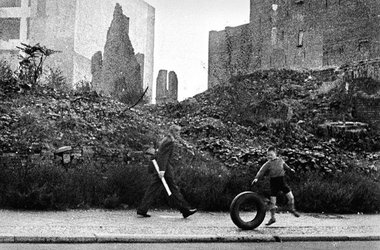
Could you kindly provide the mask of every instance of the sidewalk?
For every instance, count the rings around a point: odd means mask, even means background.
[[[270,218],[268,213],[262,225],[255,230],[243,231],[237,228],[232,222],[228,213],[217,213],[199,212],[186,219],[182,218],[181,214],[175,211],[150,210],[151,218],[141,218],[137,217],[135,210],[78,210],[58,212],[37,212],[0,210],[0,242],[40,243],[45,242],[58,243],[71,242],[80,243],[113,242],[232,242],[240,241],[245,242],[303,241],[319,241],[380,240],[380,215],[341,215],[303,214],[298,218],[286,213],[278,214],[276,223],[267,227],[264,223]]]

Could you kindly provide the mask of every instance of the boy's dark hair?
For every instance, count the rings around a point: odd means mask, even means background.
[[[267,152],[272,151],[277,152],[276,148],[274,146],[270,146],[269,148],[268,146]]]

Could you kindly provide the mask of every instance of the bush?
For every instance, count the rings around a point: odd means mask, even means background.
[[[63,199],[67,190],[65,190],[64,182],[66,177],[64,169],[50,164],[46,162],[38,166],[33,164],[29,161],[21,160],[21,164],[19,166],[15,167],[2,168],[1,177],[1,181],[3,184],[1,187],[1,205],[3,206],[20,209],[60,209],[66,207],[66,201]]]
[[[344,213],[356,213],[360,212],[365,213],[374,213],[380,211],[380,183],[377,182],[370,178],[353,171],[342,173],[336,173],[333,175],[322,175],[316,172],[304,173],[299,183],[293,183],[293,189],[295,194],[297,206],[299,210],[306,212]]]
[[[18,85],[16,80],[14,76],[13,70],[12,70],[10,65],[6,61],[2,60],[0,60],[0,89],[4,90],[4,92],[16,92],[18,89]]]
[[[90,81],[82,80],[75,83],[75,91],[78,93],[88,93],[92,91],[93,89],[92,83]]]
[[[100,207],[111,208],[118,208],[123,204],[133,207],[138,205],[143,196],[146,187],[149,183],[147,169],[150,160],[140,155],[132,158],[124,159],[113,158],[102,161],[86,160],[78,160],[77,162],[63,165],[59,162],[42,158],[37,165],[30,159],[18,159],[18,165],[14,161],[9,164],[5,161],[0,161],[0,206],[21,209],[54,209]],[[308,172],[292,174],[286,178],[295,196],[297,209],[304,212],[347,213],[374,213],[380,211],[380,184],[374,178],[352,171],[342,173],[324,174],[317,172]],[[185,198],[191,205],[203,210],[212,211],[228,211],[231,201],[238,193],[251,189],[250,184],[260,165],[228,168],[216,161],[211,160],[207,157],[198,155],[193,156],[183,150],[174,164],[174,173],[178,185]],[[254,189],[265,197],[269,196],[269,187],[268,178],[263,178]],[[286,204],[286,199],[284,195],[278,195],[278,202],[280,206]],[[167,205],[164,199],[158,199],[156,206]],[[161,198],[165,197],[164,192]]]
[[[3,60],[0,60],[0,82],[3,83],[11,80],[13,76],[13,72],[10,66],[7,61]]]
[[[375,213],[380,211],[380,183],[376,181],[371,177],[355,171],[337,172],[334,174],[326,174],[318,172],[313,172],[297,173],[286,177],[291,188],[295,196],[297,209],[304,212],[347,213]],[[195,160],[194,162],[185,159],[186,165],[182,166],[179,172],[180,180],[179,184],[183,188],[183,192],[189,203],[205,210],[215,210],[228,211],[230,203],[237,194],[243,191],[252,190],[261,194],[263,198],[269,198],[270,193],[269,184],[269,178],[262,178],[257,185],[253,187],[250,184],[260,166],[246,167],[246,166],[233,169],[227,169],[216,162]],[[277,199],[278,205],[286,207],[287,201],[284,194],[280,194]]]
[[[42,74],[43,70],[43,64],[47,57],[60,51],[55,51],[47,48],[38,44],[32,46],[27,44],[21,43],[21,47],[16,47],[24,53],[20,57],[19,67],[17,73],[18,80],[20,85],[24,88],[28,88],[35,89],[38,81]]]
[[[30,157],[27,159],[18,159],[20,163],[16,165],[3,162],[0,166],[0,206],[19,209],[31,209],[35,210],[77,208],[100,207],[109,207],[112,199],[118,202],[111,206],[114,208],[123,203],[129,205],[135,205],[143,193],[146,174],[144,173],[145,169],[141,164],[132,163],[127,165],[120,162],[114,162],[110,161],[106,164],[98,164],[94,162],[79,162],[74,165],[69,164],[63,165],[58,162],[54,163],[48,160],[41,160],[39,164],[32,163]]]
[[[50,66],[45,74],[44,84],[53,88],[57,90],[66,91],[70,90],[67,84],[66,79],[63,75],[63,72],[58,68],[52,68]]]
[[[135,164],[126,166],[124,165],[116,165],[109,168],[106,174],[106,192],[107,196],[103,203],[107,207],[108,202],[113,200],[115,204],[111,206],[116,207],[122,203],[132,206],[137,206],[143,196],[145,188],[148,183],[146,179],[147,177],[147,166],[148,162],[143,162],[146,164]]]
[[[192,160],[188,160],[184,159],[182,163],[178,163],[176,170],[178,177],[178,184],[182,189],[186,200],[193,206],[206,210],[227,210],[232,197],[230,192],[227,192],[226,188],[230,175],[229,171],[224,166],[219,163],[197,157]]]

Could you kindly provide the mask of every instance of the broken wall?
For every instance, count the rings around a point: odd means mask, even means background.
[[[378,95],[376,96],[359,96],[355,98],[355,108],[353,112],[354,117],[371,125],[376,128],[380,131],[380,96]]]
[[[167,70],[159,70],[159,72],[156,81],[156,103],[159,104],[178,101],[178,78],[175,72],[173,71],[168,72]]]
[[[363,61],[354,64],[346,65],[342,68],[343,72],[343,77],[346,83],[346,88],[353,96],[353,116],[357,119],[371,125],[380,130],[380,59],[375,60]]]
[[[285,68],[300,70],[309,69],[320,69],[339,66],[348,62],[371,59],[380,57],[380,36],[378,31],[380,27],[380,1],[374,0],[327,0],[323,1],[317,0],[306,0],[302,1],[288,0],[273,0],[267,1],[251,0],[251,8],[250,23],[245,25],[232,28],[228,27],[224,30],[219,32],[211,31],[209,38],[209,88],[218,84],[225,84],[232,75],[250,73],[256,69]],[[234,61],[234,55],[244,55],[245,65],[240,65]],[[242,31],[244,28],[249,34]]]
[[[103,51],[107,35],[107,31],[112,20],[115,5],[118,3],[122,6],[124,14],[130,19],[129,28],[129,35],[131,42],[136,54],[144,54],[143,63],[140,63],[143,76],[143,88],[149,87],[147,94],[148,100],[151,103],[153,82],[154,46],[155,9],[144,1],[140,0],[81,0],[77,2],[77,15],[75,39],[75,50],[90,59],[97,51]],[[87,72],[91,77],[91,73]]]
[[[102,65],[102,73],[100,85],[100,91],[107,95],[115,97],[124,102],[132,103],[137,100],[142,92],[142,81],[140,69],[140,65],[137,61],[133,47],[128,34],[129,30],[129,18],[123,14],[122,7],[117,3],[113,15],[114,16],[107,34],[107,39],[105,44]]]
[[[375,80],[380,81],[380,58],[376,59],[367,61],[361,61],[357,63],[345,65],[341,68],[344,72],[344,79],[347,81],[356,79],[361,78],[371,78]]]
[[[112,19],[112,15],[115,4],[119,2],[124,8],[126,15],[130,17],[132,21],[129,28],[132,43],[137,52],[144,54],[144,82],[144,87],[149,86],[148,94],[150,103],[153,80],[154,27],[155,21],[155,8],[141,0],[18,0],[1,0],[0,5],[0,22],[4,21],[2,18],[13,18],[20,19],[20,23],[15,26],[19,27],[19,32],[11,25],[4,25],[4,22],[0,26],[0,30],[6,29],[3,33],[6,39],[2,39],[0,33],[0,54],[10,61],[16,67],[18,63],[17,57],[13,56],[21,42],[33,44],[38,43],[49,48],[62,51],[62,53],[52,55],[46,62],[46,66],[57,67],[61,69],[69,84],[73,84],[81,80],[91,80],[91,57],[95,52],[103,50],[109,24]],[[19,39],[7,39],[15,37],[19,33]]]
[[[208,76],[209,88],[219,84],[224,84],[229,81],[230,76],[240,74],[246,74],[261,66],[261,63],[259,55],[259,40],[254,32],[254,25],[250,24],[243,25],[234,28],[228,27],[222,31],[211,31],[209,34],[209,63]]]

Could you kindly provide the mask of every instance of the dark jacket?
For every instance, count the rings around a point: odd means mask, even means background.
[[[170,168],[172,156],[174,148],[174,142],[170,136],[166,136],[162,141],[156,154],[155,158],[158,164],[160,171],[170,171]],[[149,166],[149,173],[156,172],[152,163]]]

